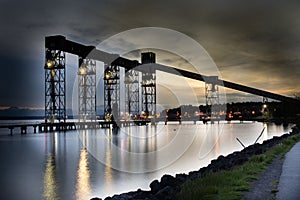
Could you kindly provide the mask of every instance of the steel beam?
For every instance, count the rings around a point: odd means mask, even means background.
[[[285,96],[254,88],[239,84],[219,79],[218,80],[216,84],[217,85],[247,93],[256,95],[276,100],[284,102],[300,104],[300,100],[299,100],[295,98]],[[205,82],[205,80],[207,80],[209,76],[207,76],[183,70],[168,66],[157,64],[156,63],[155,68],[157,70],[183,76],[184,77],[196,80]]]

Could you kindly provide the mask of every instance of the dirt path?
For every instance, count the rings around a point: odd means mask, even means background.
[[[277,156],[264,172],[257,176],[258,180],[253,183],[252,184],[250,190],[246,192],[243,198],[245,200],[249,200],[266,199],[266,200],[275,198],[275,196],[277,189],[279,179],[282,171],[282,167],[284,160],[283,156],[279,155],[281,156]]]

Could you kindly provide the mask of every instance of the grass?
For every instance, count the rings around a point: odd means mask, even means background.
[[[298,134],[292,136],[288,138],[283,142],[276,145],[263,154],[254,156],[248,161],[242,165],[234,167],[231,171],[220,171],[215,173],[211,173],[207,174],[200,178],[188,181],[182,185],[182,191],[176,195],[176,199],[184,200],[185,199],[204,199],[208,200],[212,199],[221,200],[228,200],[241,199],[244,193],[250,189],[250,185],[253,181],[257,180],[257,175],[265,170],[268,165],[278,156],[286,154],[300,139],[300,135]]]

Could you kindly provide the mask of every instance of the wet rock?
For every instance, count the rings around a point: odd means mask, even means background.
[[[150,191],[144,191],[140,189],[139,189],[136,191],[125,193],[118,195],[114,195],[113,197],[109,197],[104,200],[156,200],[156,198],[152,195]]]
[[[195,179],[200,177],[201,175],[202,174],[198,171],[191,171],[193,172],[189,172],[188,178],[191,179]]]
[[[172,187],[168,186],[165,187],[156,193],[155,196],[158,200],[172,200],[173,198],[174,192]]]
[[[161,179],[161,183],[160,183],[162,187],[169,186],[175,186],[176,184],[176,180],[173,176],[169,175],[163,175],[163,177]]]
[[[179,183],[183,183],[187,180],[188,176],[185,174],[176,174],[176,176],[175,177],[177,182]]]
[[[154,194],[155,194],[161,189],[160,182],[159,184],[158,180],[155,180],[150,183],[151,192]]]

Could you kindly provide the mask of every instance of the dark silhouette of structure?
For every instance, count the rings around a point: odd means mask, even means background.
[[[120,108],[120,67],[124,68],[126,73],[125,85],[127,89],[126,94],[126,109],[129,114],[136,114],[140,113],[139,106],[139,88],[142,87],[142,110],[146,117],[155,117],[156,107],[156,82],[155,71],[157,70],[205,82],[206,84],[206,94],[207,106],[214,104],[218,104],[218,86],[222,86],[240,91],[249,93],[284,102],[291,105],[300,106],[300,100],[293,98],[230,82],[222,80],[215,76],[207,76],[168,66],[156,64],[155,54],[151,52],[143,53],[141,63],[135,60],[130,60],[117,55],[101,51],[92,46],[88,46],[68,40],[63,36],[51,36],[45,38],[46,57],[45,64],[45,118],[52,121],[55,119],[62,120],[66,120],[66,112],[65,53],[70,53],[78,56],[79,64],[79,74],[82,75],[79,82],[79,86],[80,90],[79,95],[79,117],[84,120],[87,119],[87,115],[91,116],[91,120],[96,112],[96,99],[95,97],[96,85],[93,78],[95,75],[94,70],[95,64],[93,64],[95,60],[101,61],[105,63],[104,76],[104,100],[105,116],[111,116],[113,111],[117,112],[116,116],[119,116]],[[142,72],[142,82],[139,86],[139,73]],[[116,104],[116,109],[111,106]],[[89,79],[89,84],[86,83]]]

